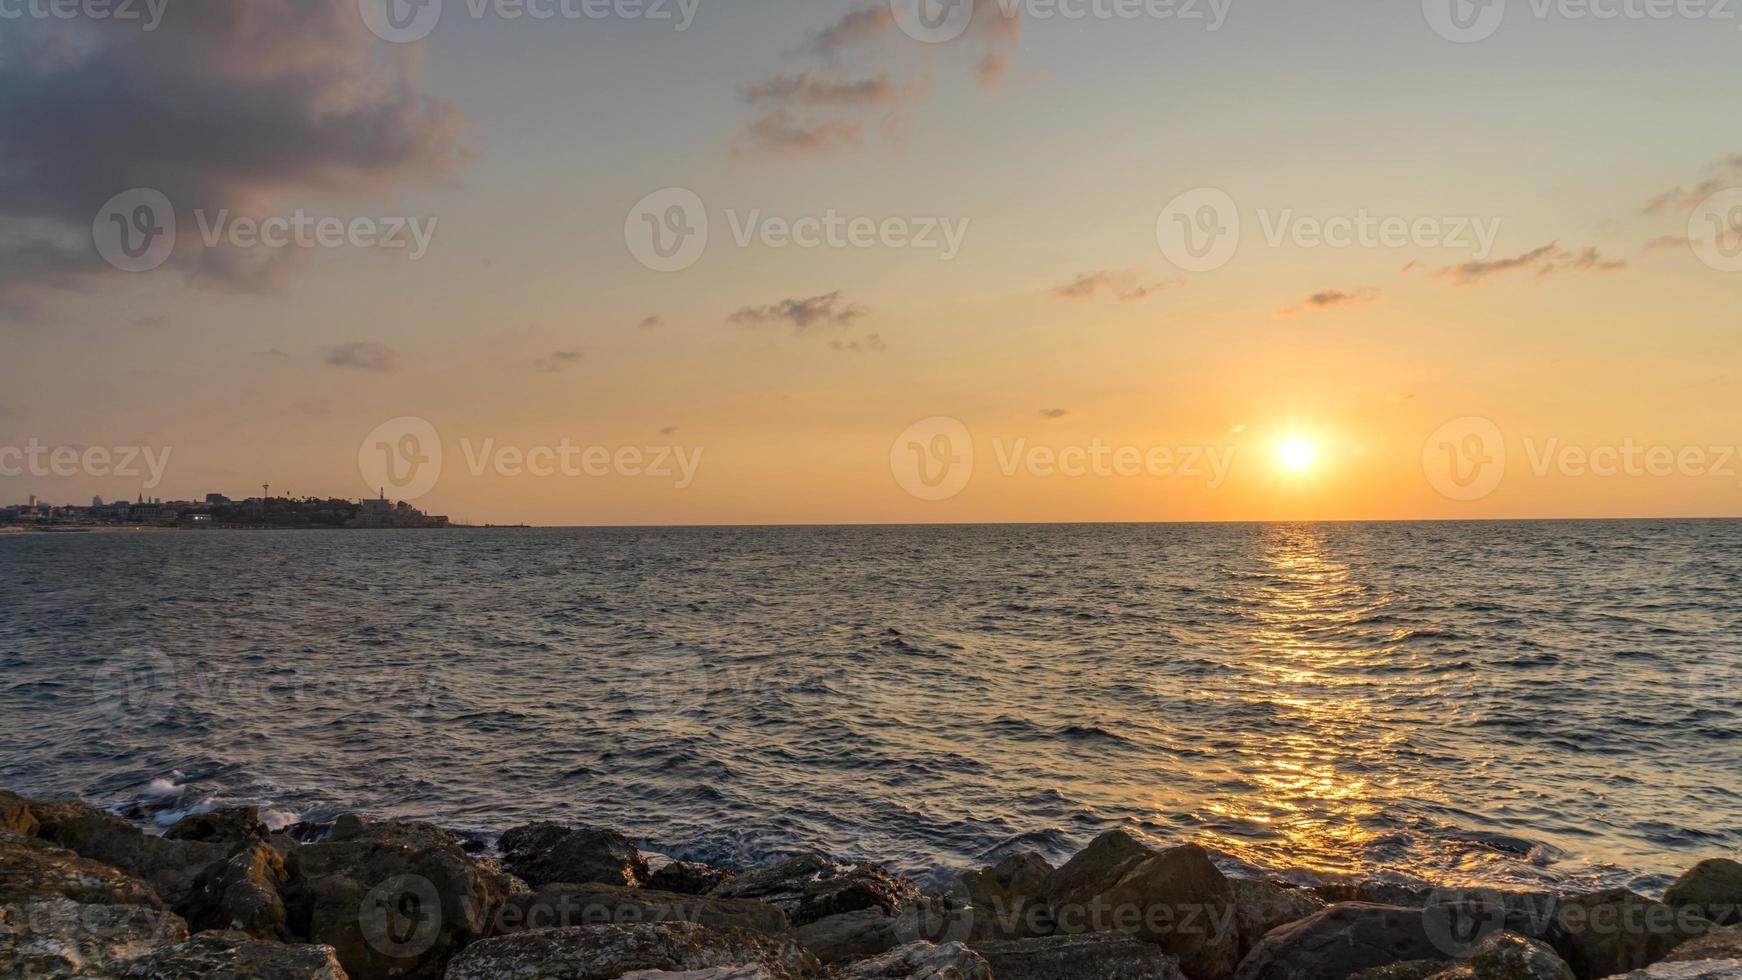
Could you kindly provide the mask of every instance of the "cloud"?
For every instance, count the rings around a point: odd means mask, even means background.
[[[1362,287],[1350,292],[1333,289],[1327,289],[1308,296],[1298,306],[1286,308],[1277,312],[1279,317],[1291,317],[1307,312],[1318,312],[1375,303],[1383,290],[1375,287]]]
[[[831,341],[830,348],[838,352],[855,353],[879,353],[887,350],[887,346],[878,333],[872,333],[861,339],[847,341],[837,340]]]
[[[656,315],[651,315],[644,318],[637,323],[637,328],[645,330],[657,328],[663,326],[665,322],[662,316]]]
[[[1053,295],[1064,298],[1077,299],[1091,298],[1104,289],[1115,290],[1121,300],[1134,302],[1144,299],[1171,286],[1181,284],[1184,280],[1178,278],[1145,283],[1141,281],[1135,271],[1117,271],[1104,270],[1080,275],[1070,282],[1049,290]]]
[[[535,367],[541,371],[551,373],[559,373],[583,360],[584,356],[580,351],[557,351],[541,356],[534,361]]]
[[[1604,260],[1596,247],[1587,247],[1575,253],[1559,247],[1558,242],[1546,245],[1510,258],[1488,261],[1471,261],[1440,269],[1434,275],[1441,278],[1451,278],[1457,286],[1475,285],[1496,276],[1516,271],[1534,270],[1539,278],[1570,270],[1608,272],[1627,268],[1626,260]]]
[[[390,372],[396,367],[398,359],[397,351],[376,342],[351,342],[326,348],[325,364],[333,366],[378,372]]]
[[[1652,239],[1646,242],[1644,247],[1647,251],[1686,248],[1691,245],[1691,240],[1688,236],[1670,235],[1664,235]]]
[[[738,154],[818,155],[861,144],[873,128],[890,140],[906,132],[910,110],[927,92],[929,54],[938,50],[954,52],[960,44],[936,47],[915,41],[899,30],[888,2],[877,2],[850,11],[808,37],[790,56],[804,63],[796,69],[775,73],[745,89],[744,100],[758,111],[733,148]],[[1011,52],[1019,42],[1023,22],[1020,13],[1007,16],[999,0],[965,0],[975,5],[962,43],[979,54],[973,70],[982,87],[994,86],[1008,74]]]
[[[1641,208],[1641,212],[1648,215],[1670,211],[1691,210],[1697,207],[1713,194],[1735,185],[1742,176],[1742,154],[1735,154],[1720,161],[1708,168],[1707,174],[1690,187],[1679,185],[1659,193],[1647,200]]]
[[[0,34],[0,242],[0,314],[28,317],[65,292],[102,289],[128,279],[102,261],[90,243],[91,224],[106,201],[129,188],[156,188],[174,204],[180,224],[177,247],[166,268],[199,279],[198,285],[252,290],[276,285],[285,267],[257,257],[241,263],[201,252],[193,212],[256,216],[281,213],[285,200],[311,195],[349,197],[379,194],[406,182],[439,177],[464,161],[460,111],[420,90],[418,50],[381,44],[367,29],[352,0],[179,0],[154,32],[120,21],[14,20]]]
[[[658,430],[658,434],[661,436],[670,436],[674,435],[679,431],[679,427],[674,425],[675,426],[667,426]]]
[[[729,323],[747,326],[760,326],[785,322],[792,324],[798,333],[803,334],[817,327],[844,327],[869,314],[867,309],[857,304],[846,303],[842,292],[838,290],[827,294],[801,299],[786,299],[772,305],[756,307],[745,306],[727,318]]]
[[[1039,413],[1042,418],[1051,420],[1065,417],[1071,414],[1069,410],[1061,408],[1049,408],[1047,409],[1041,409]]]

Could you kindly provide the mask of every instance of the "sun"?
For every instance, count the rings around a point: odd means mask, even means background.
[[[1300,473],[1310,468],[1314,462],[1315,450],[1311,442],[1303,438],[1295,437],[1286,440],[1279,446],[1278,459],[1283,468],[1291,472]]]

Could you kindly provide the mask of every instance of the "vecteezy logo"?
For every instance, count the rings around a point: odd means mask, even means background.
[[[364,895],[358,910],[360,931],[374,952],[390,958],[403,959],[418,957],[432,948],[441,931],[442,909],[440,896],[431,880],[418,875],[405,874],[391,877],[377,885]]]
[[[1422,0],[1423,11],[1429,25],[1440,37],[1455,43],[1475,43],[1491,37],[1501,26],[1506,14],[1506,0]]]
[[[890,450],[890,467],[896,481],[907,493],[920,500],[939,501],[954,497],[966,487],[972,475],[974,460],[974,449],[971,436],[965,425],[957,419],[939,416],[921,420],[908,427],[893,443]]]
[[[1506,450],[1503,436],[1498,426],[1486,418],[1464,417],[1447,422],[1434,432],[1423,445],[1422,460],[1424,474],[1437,492],[1452,500],[1473,501],[1486,497],[1498,487],[1506,469]]]
[[[170,712],[177,694],[177,675],[171,662],[162,652],[149,648],[126,648],[111,656],[87,672],[92,688],[94,704],[100,717],[110,725],[144,726],[156,722]]]
[[[701,198],[689,189],[673,187],[654,192],[641,199],[629,213],[624,226],[625,240],[633,256],[645,267],[660,272],[680,271],[694,265],[700,258],[707,245],[709,228],[707,211]]]
[[[1696,255],[1708,266],[1718,271],[1731,272],[1742,271],[1742,187],[1733,187],[1718,191],[1703,201],[1689,218],[1689,240]]]
[[[969,28],[974,12],[975,0],[890,0],[891,10],[896,24],[903,33],[917,41],[935,44],[948,42],[962,35]]]
[[[409,43],[422,40],[431,34],[442,16],[444,0],[358,0],[360,13],[371,32],[383,40],[392,43]]]
[[[358,450],[359,471],[366,485],[372,490],[387,491],[402,500],[414,500],[430,493],[439,479],[442,466],[442,447],[436,428],[426,420],[410,416],[392,419],[375,428],[363,440]]]
[[[1199,188],[1177,195],[1160,213],[1156,226],[1157,241],[1165,257],[1177,267],[1187,272],[1207,272],[1221,267],[1233,258],[1239,246],[1241,227],[1239,211],[1232,197],[1225,192],[1214,188]]]
[[[1436,889],[1429,897],[1422,913],[1423,930],[1431,942],[1448,957],[1455,958],[1477,945],[1488,936],[1507,927],[1508,911],[1495,895],[1478,890]]]
[[[176,241],[176,215],[172,204],[164,194],[152,188],[136,188],[113,196],[99,211],[92,225],[94,246],[103,259],[116,268],[128,272],[147,272],[162,266],[173,253]]]

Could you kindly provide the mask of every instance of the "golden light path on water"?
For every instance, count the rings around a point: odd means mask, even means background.
[[[1378,703],[1374,668],[1386,666],[1397,650],[1380,631],[1362,624],[1392,599],[1353,577],[1349,565],[1327,555],[1321,528],[1301,525],[1269,528],[1259,571],[1241,577],[1248,631],[1235,642],[1252,653],[1243,679],[1230,698],[1272,714],[1279,723],[1266,741],[1242,740],[1236,763],[1246,785],[1242,792],[1207,801],[1203,807],[1210,828],[1199,836],[1200,843],[1260,867],[1297,869],[1335,878],[1401,871],[1394,858],[1378,865],[1376,839],[1387,831],[1374,826],[1388,810],[1385,801],[1401,793],[1423,801],[1441,798],[1431,786],[1394,775],[1408,766],[1398,759],[1409,738],[1393,718],[1377,723],[1385,708]],[[1269,833],[1259,838],[1222,832],[1216,826],[1231,823],[1263,826]]]

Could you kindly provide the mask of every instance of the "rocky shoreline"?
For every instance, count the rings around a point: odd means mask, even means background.
[[[1123,830],[1103,835],[1059,868],[1024,854],[961,877],[944,895],[932,895],[874,865],[842,865],[812,854],[756,869],[718,868],[648,856],[615,830],[535,824],[504,833],[495,857],[431,824],[343,818],[271,832],[251,806],[188,815],[158,837],[86,802],[0,794],[0,977],[276,980],[1193,980],[1709,980],[1742,977],[1742,863],[1716,856],[1687,871],[1659,902],[1622,889],[1583,894],[1353,885],[1312,888],[1227,877],[1197,845],[1166,846]]]

